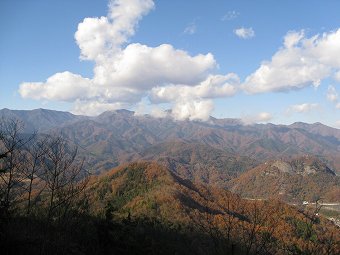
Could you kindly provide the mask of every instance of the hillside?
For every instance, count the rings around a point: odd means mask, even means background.
[[[229,186],[232,191],[249,198],[260,198],[279,197],[286,201],[294,202],[299,201],[314,201],[319,198],[324,201],[331,202],[340,202],[340,177],[338,176],[320,160],[314,157],[309,156],[305,156],[289,160],[275,160],[266,162],[243,174],[234,180],[230,181]]]
[[[160,143],[152,146],[138,154],[135,154],[128,159],[128,161],[140,160],[155,161],[164,166],[182,178],[190,180],[194,182],[199,182],[211,185],[215,185],[221,187],[226,187],[228,181],[236,177],[245,171],[254,167],[258,164],[254,159],[235,155],[235,154],[218,149],[211,146],[197,143],[189,143],[181,141]]]
[[[92,213],[101,217],[108,217],[122,220],[126,222],[136,222],[140,219],[157,222],[162,222],[164,230],[168,228],[173,229],[185,239],[190,241],[185,248],[187,253],[206,254],[210,252],[217,255],[219,250],[225,252],[232,249],[239,254],[246,254],[247,252],[264,254],[269,251],[273,254],[284,254],[285,249],[297,252],[322,252],[326,246],[321,245],[321,239],[330,238],[330,234],[334,231],[338,231],[332,224],[322,218],[318,219],[315,223],[309,224],[314,216],[307,212],[301,213],[291,207],[276,201],[246,201],[231,193],[220,189],[194,184],[179,177],[167,169],[154,163],[140,162],[118,167],[103,175],[93,178],[90,182],[88,190]],[[183,248],[183,244],[178,238],[176,242],[170,238],[165,246],[174,245],[175,250]],[[316,239],[311,243],[309,234],[303,232],[305,227],[309,227]],[[154,243],[160,242],[162,237],[150,235]],[[340,248],[336,245],[332,245],[331,254]]]
[[[188,218],[184,213],[185,209],[202,208],[199,201],[202,200],[197,189],[191,182],[181,179],[165,168],[153,162],[141,162],[121,166],[97,177],[93,177],[90,181],[88,191],[90,195],[91,207],[94,211],[93,213],[104,216],[103,212],[109,210],[120,217],[126,217],[129,213],[131,217],[153,217],[170,219],[174,222],[179,221],[184,222],[188,222]]]

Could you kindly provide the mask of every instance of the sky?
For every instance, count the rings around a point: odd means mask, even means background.
[[[207,121],[210,115],[219,118],[241,118],[245,124],[262,123],[289,124],[299,121],[310,123],[320,122],[330,126],[340,128],[340,14],[340,1],[292,0],[237,0],[187,0],[112,0],[0,0],[0,108],[19,109],[30,109],[43,108],[66,111],[86,115],[97,115],[107,110],[130,109],[138,115],[147,113],[160,118],[169,115],[177,120]]]

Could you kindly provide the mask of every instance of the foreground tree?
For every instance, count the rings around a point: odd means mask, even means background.
[[[35,139],[30,143],[25,148],[26,153],[23,155],[22,160],[24,162],[22,165],[22,171],[26,179],[26,184],[24,187],[27,201],[26,210],[26,214],[29,215],[31,214],[32,208],[36,203],[37,197],[38,199],[46,186],[46,184],[42,182],[39,176],[43,173],[42,164],[43,158],[46,156],[47,150],[45,145],[49,138],[47,137]]]
[[[0,212],[0,216],[6,216],[9,210],[15,206],[17,201],[19,203],[22,193],[22,186],[25,178],[22,172],[24,161],[23,162],[24,146],[34,139],[35,134],[26,136],[22,132],[24,127],[23,123],[15,119],[1,119],[0,126],[0,153],[1,157],[0,166],[0,199],[1,203]]]
[[[27,215],[31,214],[32,206],[39,202],[40,211],[45,207],[48,221],[55,217],[59,219],[64,218],[74,209],[79,197],[85,189],[88,179],[88,174],[83,168],[83,161],[78,158],[78,151],[76,146],[72,146],[60,136],[52,135],[25,135],[23,132],[24,126],[19,120],[13,119],[2,119],[0,123],[0,199],[1,203],[0,212],[0,216],[4,217],[8,214],[10,209],[17,208],[20,215],[24,207]]]
[[[77,148],[70,146],[61,136],[51,136],[43,143],[43,147],[39,149],[44,153],[41,159],[42,174],[41,172],[40,177],[46,184],[46,188],[42,194],[48,198],[47,205],[47,218],[49,222],[54,218],[61,220],[67,218],[70,210],[75,209],[74,207],[78,201],[77,200],[84,190],[88,181],[88,175],[83,168],[83,160],[77,160],[76,156],[78,152]]]

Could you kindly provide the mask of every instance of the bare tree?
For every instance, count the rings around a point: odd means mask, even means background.
[[[239,229],[240,235],[239,237],[242,241],[244,245],[244,251],[248,254],[273,254],[278,247],[275,247],[275,234],[278,229],[278,224],[283,214],[283,211],[279,202],[275,201],[256,201],[248,201],[244,211],[240,213],[246,216],[247,220],[239,222]]]
[[[0,189],[1,209],[1,213],[6,213],[9,209],[20,197],[22,190],[20,187],[24,179],[21,171],[23,163],[22,159],[23,151],[24,146],[28,143],[33,139],[34,135],[26,136],[22,133],[24,126],[22,122],[16,119],[5,119],[3,118],[0,123],[0,153],[1,157],[0,168]]]
[[[203,207],[199,210],[195,210],[195,214],[191,215],[191,219],[195,222],[196,227],[202,232],[210,239],[213,250],[213,254],[225,254],[228,252],[235,255],[237,246],[237,238],[238,226],[241,221],[245,220],[243,216],[239,212],[243,210],[244,205],[242,199],[238,196],[228,191],[214,190],[203,189],[200,193],[203,199],[202,203]]]
[[[35,133],[32,135],[27,135],[23,134],[23,123],[15,119],[2,119],[0,125],[0,216],[8,215],[9,209],[18,204],[21,208],[26,207],[26,214],[30,215],[33,203],[38,197],[41,201],[41,205],[47,205],[47,217],[49,221],[54,217],[60,219],[66,217],[70,211],[74,209],[77,199],[84,190],[88,179],[87,174],[83,168],[83,161],[77,158],[77,148],[68,144],[61,136],[45,135],[38,137]],[[27,201],[26,206],[24,202]]]
[[[68,212],[70,211],[75,203],[77,198],[84,190],[87,184],[88,176],[83,169],[83,160],[77,160],[76,156],[78,151],[76,147],[72,147],[60,136],[51,136],[44,144],[44,155],[41,161],[43,169],[42,173],[40,177],[46,184],[45,194],[48,198],[47,207],[47,218],[49,222],[54,218],[60,219],[67,217]]]
[[[39,176],[42,172],[42,161],[47,152],[47,149],[45,145],[49,138],[45,136],[44,138],[36,139],[34,140],[26,146],[25,153],[22,158],[22,171],[26,179],[26,185],[24,186],[27,194],[27,198],[26,215],[30,215],[34,200],[39,197],[39,196],[43,191],[46,186],[47,185],[41,182]],[[33,191],[35,191],[35,195],[33,198]]]
[[[239,218],[239,214],[237,212],[241,210],[242,209],[242,205],[240,197],[227,191],[225,191],[217,203],[223,214],[223,217],[222,217],[224,224],[223,224],[227,242],[230,243],[232,240],[232,235],[235,229],[235,225],[236,225]]]

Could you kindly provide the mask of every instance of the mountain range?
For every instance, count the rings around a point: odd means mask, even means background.
[[[244,125],[240,119],[218,119],[211,117],[208,122],[186,121],[176,121],[170,117],[158,118],[147,115],[136,115],[133,111],[124,110],[108,111],[94,117],[75,115],[67,112],[39,109],[29,111],[2,109],[0,113],[0,117],[19,119],[24,125],[24,132],[29,133],[35,132],[39,134],[50,133],[60,134],[69,141],[79,147],[79,152],[86,160],[86,167],[93,173],[97,174],[108,171],[114,167],[126,163],[140,160],[147,161],[155,161],[164,166],[180,177],[195,182],[199,182],[224,188],[231,188],[242,195],[252,197],[280,195],[288,200],[297,199],[308,199],[317,194],[325,194],[331,200],[340,200],[338,190],[331,188],[339,184],[336,180],[340,172],[340,130],[326,126],[320,123],[310,124],[300,122],[289,125],[260,124]],[[329,169],[328,173],[309,175],[296,174],[296,170],[286,171],[271,165],[294,165],[292,160],[298,158],[303,162],[308,156],[318,158],[318,166],[322,169]],[[306,193],[307,187],[316,187],[313,192]]]
[[[220,162],[231,157],[247,157],[247,161],[252,162],[250,166],[256,162],[260,163],[269,160],[287,158],[306,155],[316,156],[328,165],[336,174],[340,174],[340,130],[318,123],[311,124],[303,123],[294,123],[290,125],[259,124],[245,125],[238,119],[218,119],[211,117],[208,122],[188,121],[175,121],[171,117],[157,118],[147,115],[140,116],[131,111],[125,110],[107,111],[95,117],[74,115],[68,112],[39,109],[29,111],[1,109],[0,116],[20,119],[25,124],[25,132],[52,133],[60,133],[67,139],[81,148],[82,154],[86,155],[89,166],[93,172],[103,172],[123,163],[141,158],[167,160],[159,155],[170,155],[175,152],[174,148],[187,144],[187,150],[194,154],[196,150],[201,151],[196,156],[197,161],[204,150],[208,151],[202,159],[203,162],[212,161],[207,158],[214,159],[214,154],[219,155]],[[154,150],[158,153],[149,154]],[[216,153],[210,152],[216,149]],[[173,158],[168,160],[174,162]]]

